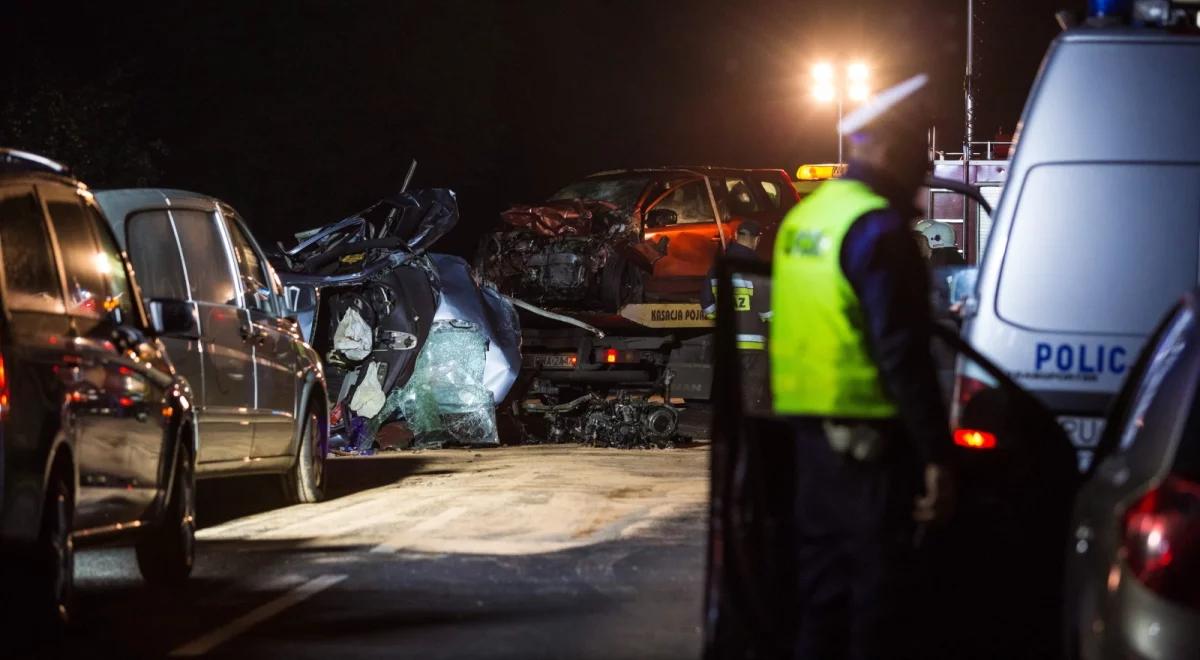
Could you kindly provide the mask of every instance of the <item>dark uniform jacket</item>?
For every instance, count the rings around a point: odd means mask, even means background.
[[[843,271],[860,301],[872,354],[879,369],[884,388],[898,407],[903,428],[922,462],[942,462],[951,448],[946,411],[930,351],[930,294],[928,268],[912,238],[912,219],[916,214],[911,200],[883,174],[852,163],[844,177],[861,181],[889,200],[889,208],[864,214],[851,227],[844,238],[840,260]]]

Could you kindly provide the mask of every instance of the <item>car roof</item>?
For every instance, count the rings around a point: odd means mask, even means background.
[[[1195,33],[1186,33],[1172,32],[1161,28],[1147,27],[1116,26],[1104,28],[1082,27],[1073,28],[1062,33],[1059,37],[1060,42],[1155,42],[1159,43],[1186,42],[1195,43],[1198,37]]]
[[[63,164],[30,152],[7,148],[0,148],[0,180],[11,181],[18,179],[57,183],[77,188],[82,187],[87,187],[71,176],[69,169]]]
[[[774,173],[784,171],[780,168],[736,168],[704,165],[706,166],[664,166],[640,168],[631,168],[607,170],[598,172],[588,175],[586,179],[636,174],[644,175],[665,174],[693,174],[697,173],[716,174]]]
[[[95,198],[107,217],[123,247],[125,246],[125,223],[131,215],[140,211],[154,209],[184,209],[211,213],[224,203],[219,199],[198,193],[182,190],[166,188],[107,189],[95,192]]]

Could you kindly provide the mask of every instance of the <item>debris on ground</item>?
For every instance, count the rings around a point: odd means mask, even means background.
[[[566,403],[553,405],[527,402],[522,406],[527,412],[544,416],[547,424],[546,440],[550,442],[576,442],[593,446],[624,448],[649,447],[663,448],[673,446],[678,428],[678,410],[669,404],[624,395],[612,398],[606,398],[590,393]]]

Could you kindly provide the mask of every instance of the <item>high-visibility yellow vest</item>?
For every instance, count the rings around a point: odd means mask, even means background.
[[[780,228],[774,250],[769,351],[774,408],[777,414],[874,419],[896,416],[896,407],[882,388],[878,369],[869,353],[860,301],[842,270],[840,259],[843,239],[853,223],[865,213],[886,208],[889,203],[863,183],[849,179],[828,181],[788,213]]]

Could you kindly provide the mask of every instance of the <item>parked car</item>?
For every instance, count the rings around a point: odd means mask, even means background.
[[[783,170],[700,167],[665,167],[618,170],[596,173],[562,188],[541,205],[515,207],[502,214],[505,226],[485,239],[478,256],[477,270],[504,292],[536,303],[571,308],[604,308],[610,312],[624,304],[651,301],[696,302],[707,272],[722,245],[733,240],[737,228],[744,219],[757,221],[765,231],[758,252],[769,260],[778,224],[800,197],[789,176]]]
[[[174,299],[144,303],[131,268],[87,186],[69,177],[62,165],[31,154],[0,149],[0,282],[0,545],[6,606],[5,626],[32,620],[56,628],[67,622],[71,613],[75,545],[87,542],[117,540],[135,543],[138,566],[148,583],[175,583],[190,575],[194,554],[195,401],[186,381],[173,367],[161,338],[165,334],[184,336],[195,333],[194,320],[186,306]]]
[[[328,429],[325,381],[319,356],[303,339],[296,320],[287,315],[279,279],[235,210],[218,199],[190,192],[157,188],[101,191],[95,195],[143,282],[148,299],[184,300],[199,319],[199,336],[167,334],[163,339],[179,371],[191,382],[196,394],[196,414],[201,439],[196,471],[199,478],[266,473],[281,473],[284,493],[294,503],[319,501],[324,495]]]
[[[1087,470],[1103,427],[1103,416],[1157,319],[1185,292],[1197,285],[1200,260],[1200,134],[1193,129],[1200,110],[1200,37],[1193,31],[1132,26],[1103,28],[1081,27],[1065,32],[1051,45],[1028,100],[1015,153],[973,293],[965,303],[964,337],[1053,410],[1079,450],[1078,467]],[[966,403],[983,384],[970,372],[959,370],[959,403]]]
[[[1101,459],[1091,479],[1080,489],[1072,526],[1073,534],[1067,577],[1068,610],[1067,629],[1072,651],[1086,659],[1127,658],[1162,659],[1200,657],[1200,400],[1197,396],[1200,372],[1200,291],[1186,296],[1160,326],[1117,399],[1099,450]]]

